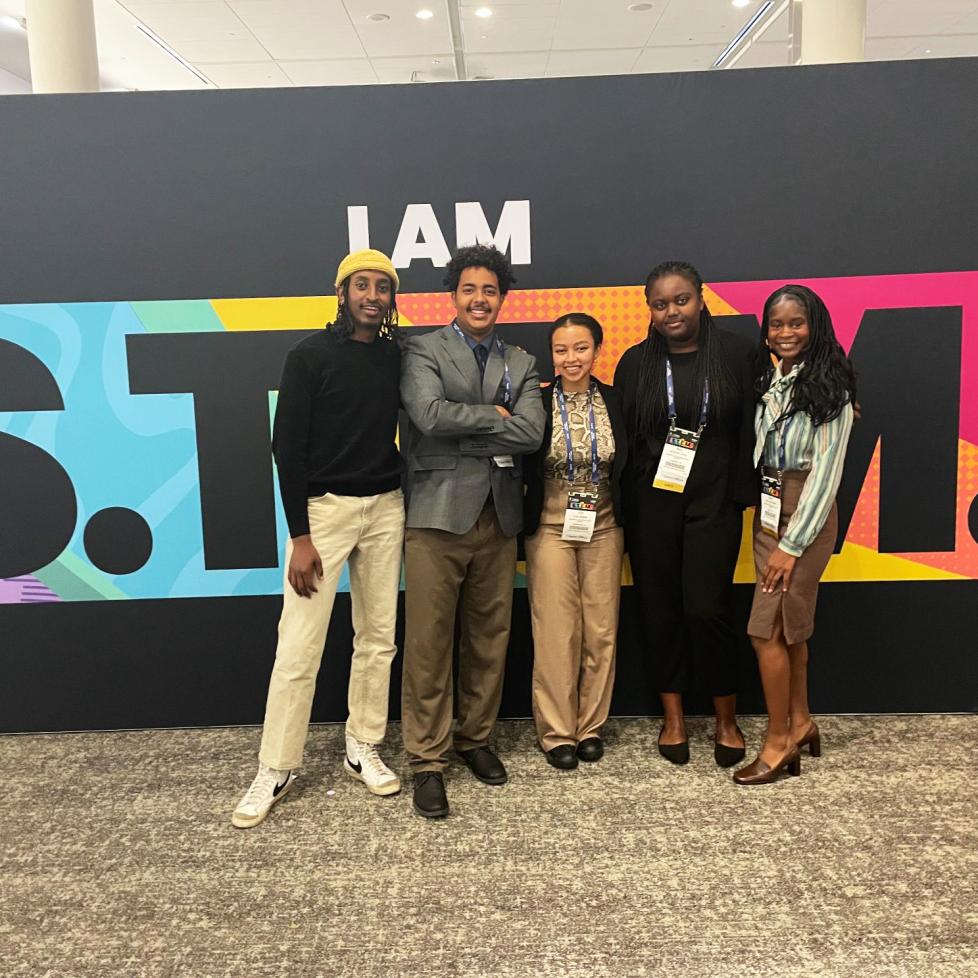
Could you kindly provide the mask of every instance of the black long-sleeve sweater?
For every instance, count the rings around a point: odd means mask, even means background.
[[[307,498],[330,492],[340,495],[367,496],[390,491],[400,486],[402,463],[395,441],[398,421],[400,354],[397,343],[380,338],[368,344],[349,339],[341,341],[328,329],[303,340],[290,350],[285,360],[274,421],[273,446],[283,504],[291,538],[309,533]]]

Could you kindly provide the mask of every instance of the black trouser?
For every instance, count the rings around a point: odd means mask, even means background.
[[[724,696],[737,692],[738,643],[732,624],[732,585],[742,532],[741,509],[718,493],[676,493],[633,483],[626,492],[626,538],[637,597],[640,603],[644,637],[651,655],[654,679],[659,693],[685,693],[692,681],[712,696]]]

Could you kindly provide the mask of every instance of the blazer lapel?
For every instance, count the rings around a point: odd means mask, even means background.
[[[442,333],[447,354],[469,386],[475,399],[479,397],[479,370],[474,353],[465,340],[457,335],[450,325],[445,327]],[[473,402],[478,404],[478,399]]]
[[[482,403],[492,404],[496,402],[496,396],[504,375],[504,359],[500,355],[497,347],[494,342],[491,347],[490,355],[485,370],[482,387]],[[474,363],[475,354],[469,351],[471,357]],[[476,364],[476,372],[479,369]]]

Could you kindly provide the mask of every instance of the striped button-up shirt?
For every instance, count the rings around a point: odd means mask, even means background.
[[[803,364],[798,364],[784,377],[779,364],[775,369],[771,385],[758,406],[755,421],[755,466],[763,460],[764,465],[785,470],[806,470],[810,473],[803,487],[798,504],[779,543],[781,550],[798,558],[814,540],[825,524],[838,490],[853,419],[852,406],[847,403],[838,417],[829,422],[815,426],[806,412],[794,413],[787,424],[783,421],[775,423],[790,403],[793,385]]]

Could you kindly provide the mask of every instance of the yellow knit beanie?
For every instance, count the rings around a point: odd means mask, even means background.
[[[381,272],[389,276],[394,284],[395,292],[399,287],[399,281],[397,273],[389,257],[376,249],[363,249],[347,255],[340,263],[337,272],[335,284],[337,288],[352,275],[360,271],[368,270]]]

